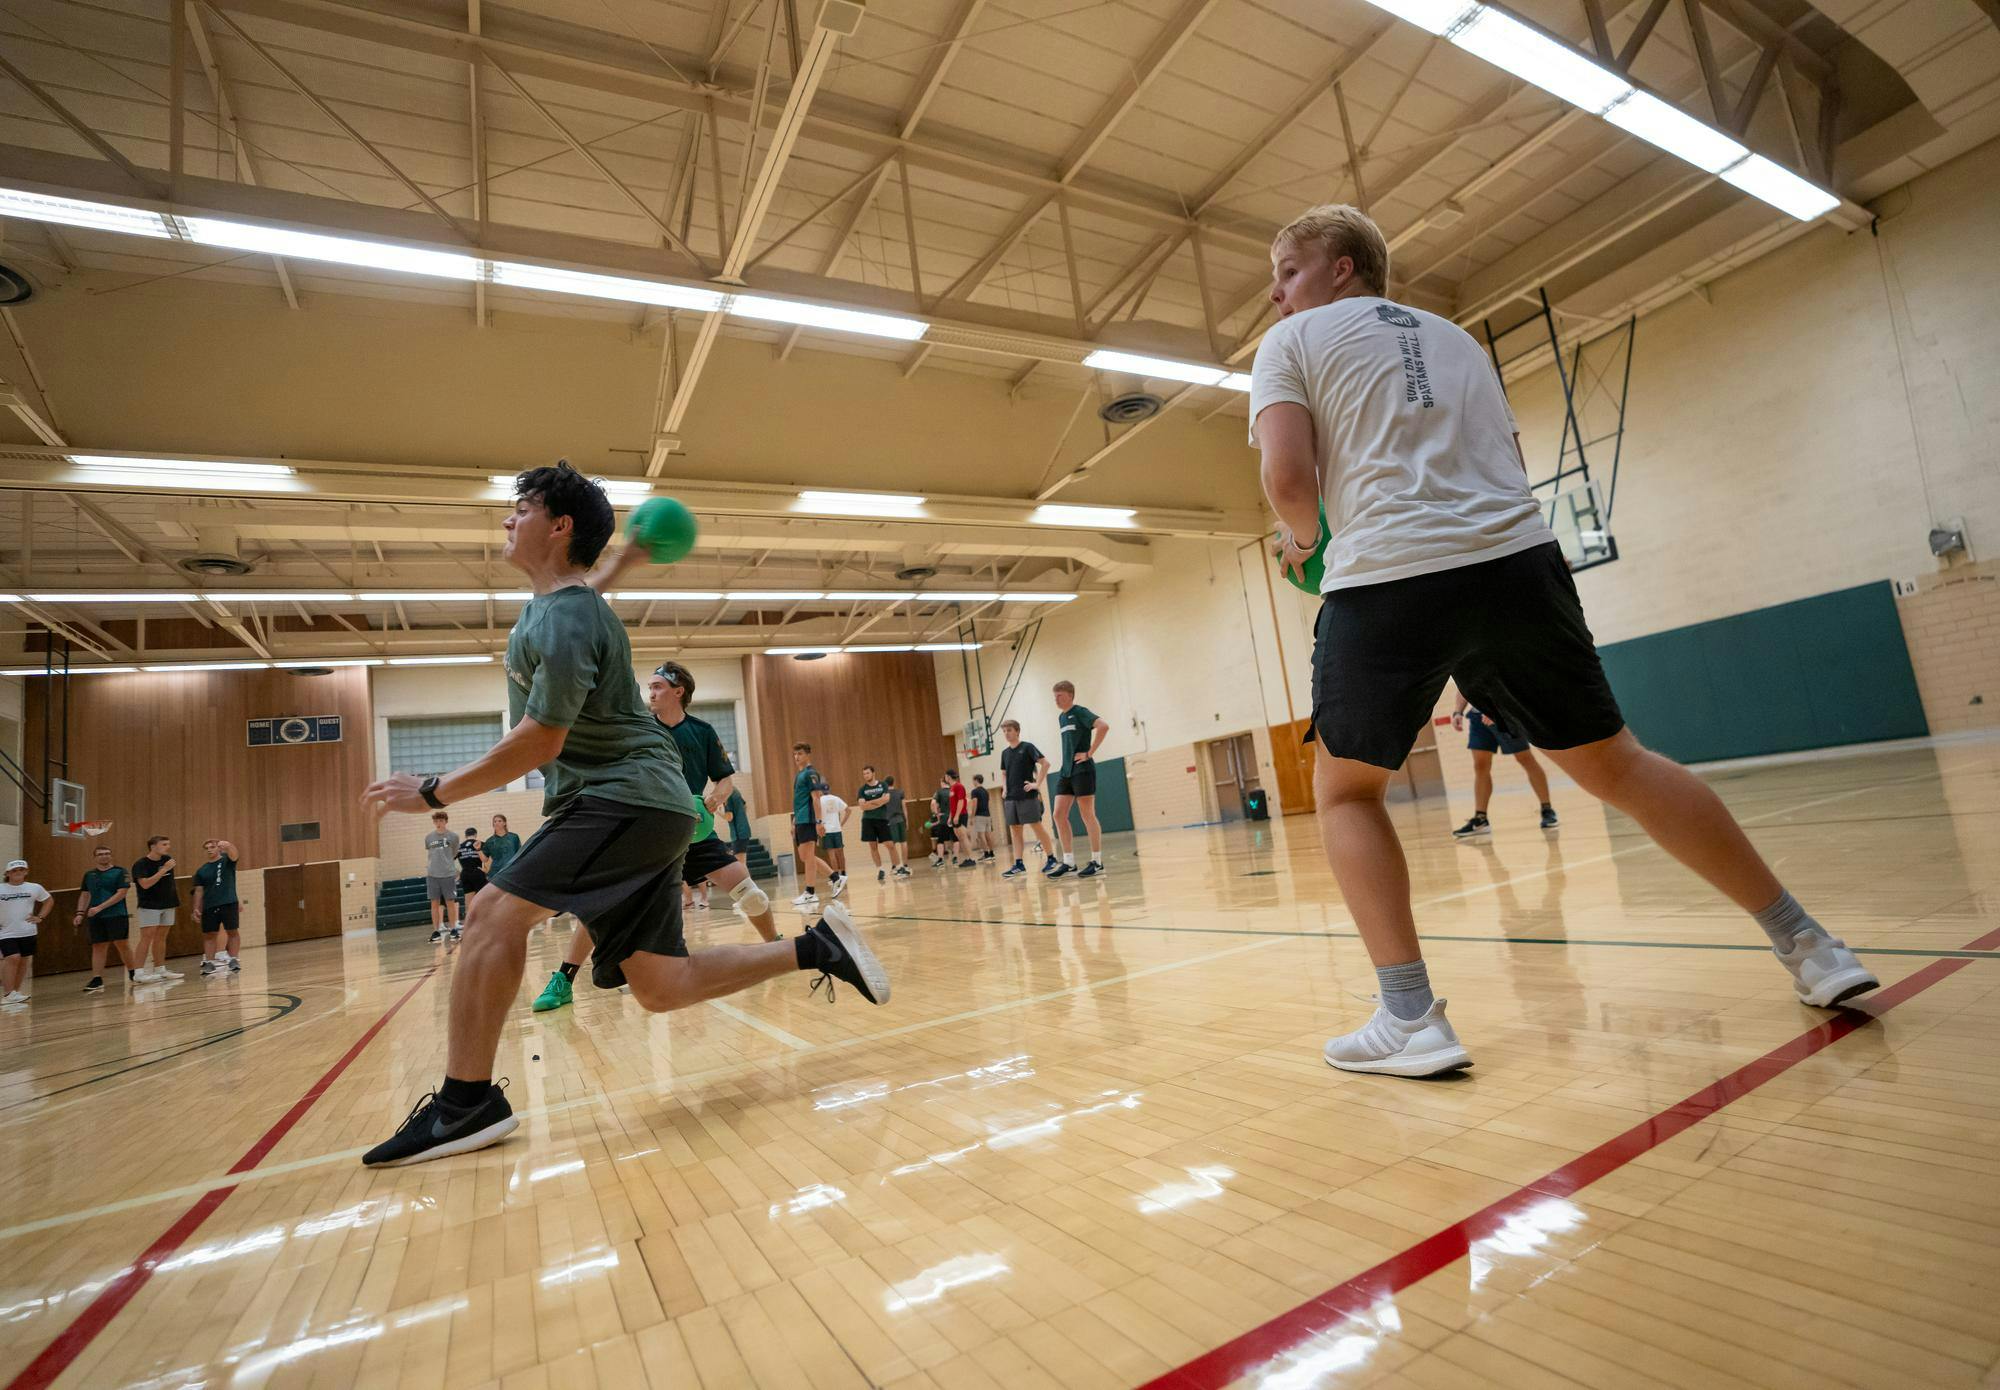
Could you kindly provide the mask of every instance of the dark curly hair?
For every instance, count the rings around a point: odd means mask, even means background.
[[[515,478],[516,499],[540,501],[552,519],[569,517],[573,526],[567,556],[573,565],[587,569],[595,564],[615,530],[613,508],[601,486],[575,469],[564,459],[554,465],[524,471]]]

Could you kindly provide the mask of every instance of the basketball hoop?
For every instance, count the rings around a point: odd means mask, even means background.
[[[81,837],[87,836],[91,837],[100,836],[108,832],[112,825],[111,820],[65,821],[64,828],[66,834]]]

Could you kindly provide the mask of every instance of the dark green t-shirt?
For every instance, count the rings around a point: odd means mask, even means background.
[[[115,866],[104,870],[92,869],[84,873],[81,886],[87,897],[87,906],[94,907],[120,893],[131,884],[125,868]],[[96,915],[102,919],[129,915],[126,900],[121,898],[117,904]]]
[[[1059,771],[1063,776],[1074,772],[1076,753],[1088,752],[1098,715],[1079,703],[1073,703],[1068,710],[1060,711],[1058,721],[1061,737],[1062,755]]]
[[[816,790],[825,791],[825,784],[809,762],[795,775],[793,793],[793,818],[795,824],[814,824],[815,820],[812,804],[812,792]]]
[[[197,869],[194,878],[195,888],[201,892],[203,908],[237,904],[237,863],[226,854],[213,861],[206,862]]]
[[[680,723],[666,727],[678,749],[682,770],[690,792],[699,800],[711,783],[733,776],[734,770],[712,726],[705,721],[691,715],[685,715]],[[720,838],[712,831],[709,838]]]
[[[861,785],[857,792],[857,802],[863,802],[888,795],[889,788],[881,781],[872,781]],[[885,802],[882,806],[863,809],[861,818],[864,823],[885,824],[889,821],[891,814],[891,803]]]
[[[731,841],[739,843],[746,842],[752,838],[746,802],[740,791],[733,790],[725,804],[725,811],[730,821]]]
[[[607,603],[587,586],[576,583],[531,599],[510,634],[506,657],[511,723],[527,718],[569,731],[562,752],[541,770],[546,780],[543,813],[553,814],[584,794],[630,806],[660,808],[695,817],[699,810],[682,777],[677,746],[644,703],[633,671],[628,635]]]
[[[496,872],[518,855],[522,846],[521,838],[511,832],[490,836],[484,842],[485,851]]]

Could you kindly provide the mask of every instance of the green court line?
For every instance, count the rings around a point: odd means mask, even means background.
[[[1128,924],[1089,924],[981,918],[938,917],[919,915],[859,914],[866,920],[924,922],[1092,930],[1143,931],[1167,934],[1216,934],[1246,936],[1360,940],[1359,932],[1327,931],[1281,931],[1223,928],[1173,928]],[[1699,950],[1769,953],[1770,946],[1750,943],[1714,943],[1550,937],[1457,935],[1419,932],[1420,941]],[[1876,947],[1850,947],[1856,954],[1978,960],[2000,959],[2000,950],[1973,950]]]

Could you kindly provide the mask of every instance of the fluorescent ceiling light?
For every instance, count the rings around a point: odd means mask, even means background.
[[[850,516],[904,518],[921,516],[925,498],[917,495],[817,490],[807,489],[799,493],[795,510]]]
[[[1802,221],[1811,221],[1840,205],[1838,198],[1761,155],[1753,154],[1734,166],[1723,171],[1721,177],[1736,187]]]
[[[105,466],[88,469],[78,481],[109,486],[124,486],[139,490],[156,492],[168,489],[206,490],[219,493],[297,491],[303,490],[293,478],[230,472],[164,474],[142,468]]]
[[[1741,160],[1748,153],[1744,145],[1647,92],[1636,91],[1603,114],[1608,122],[1712,175]]]
[[[723,599],[723,593],[715,591],[617,590],[609,596],[615,600],[654,602],[713,602]]]
[[[914,650],[920,652],[972,651],[981,649],[982,644],[975,642],[971,643],[930,643],[917,645]]]
[[[27,596],[33,601],[39,603],[151,603],[170,604],[182,602],[198,597],[190,591],[153,591],[140,593],[96,593],[74,592],[38,593]]]
[[[1035,509],[1029,520],[1036,524],[1101,528],[1132,528],[1136,509],[1064,504],[1042,504]]]
[[[1067,603],[1076,599],[1080,596],[1074,593],[1010,593],[1002,595],[1002,601],[1013,602]]]
[[[82,200],[48,196],[16,190],[0,190],[0,214],[30,220],[165,239],[174,235],[163,214]]]
[[[821,600],[825,595],[820,591],[729,591],[726,596],[731,602],[796,602]]]
[[[990,602],[1001,600],[1002,596],[999,592],[968,592],[926,591],[918,595],[919,602],[946,602],[967,603]]]
[[[419,666],[489,664],[494,660],[490,655],[444,655],[442,656],[421,656],[389,658],[387,664],[391,666]]]
[[[488,598],[488,591],[447,591],[439,592],[417,591],[400,592],[364,592],[359,596],[363,602],[482,602]]]
[[[909,644],[896,645],[892,644],[874,645],[853,645],[843,648],[846,653],[902,653],[914,651],[915,647]]]
[[[384,664],[383,658],[365,658],[291,659],[273,661],[272,666],[278,669],[313,668],[323,667],[334,668],[374,667]]]
[[[490,264],[492,282],[498,285],[712,313],[723,306],[724,295],[718,291],[666,283],[493,260]]]
[[[825,655],[838,654],[842,649],[836,646],[799,646],[797,647],[770,647],[765,649],[765,655],[787,655],[791,656],[806,655]]]
[[[149,673],[211,671],[225,671],[269,669],[272,663],[262,661],[243,662],[179,663],[151,665],[143,665],[140,669]]]
[[[1633,92],[1632,86],[1624,79],[1557,40],[1497,9],[1481,6],[1470,22],[1448,34],[1451,43],[1585,111],[1600,114]]]
[[[928,323],[905,317],[748,295],[730,297],[727,311],[734,316],[910,341],[921,339],[927,331]]]
[[[494,591],[487,596],[495,601],[506,602],[527,602],[532,600],[535,596],[532,591]]]
[[[264,477],[294,477],[297,471],[289,465],[271,463],[200,459],[176,459],[133,457],[102,454],[71,454],[66,456],[74,464],[81,467],[131,469],[170,474],[190,473],[204,475],[239,474]]]
[[[1124,372],[1152,378],[1175,380],[1206,386],[1220,385],[1230,373],[1218,368],[1168,359],[1101,349],[1090,353],[1084,360],[1084,366],[1100,370]]]
[[[1250,373],[1238,372],[1232,372],[1219,384],[1222,389],[1245,393],[1251,392],[1252,387],[1252,377]]]
[[[352,591],[301,590],[288,592],[282,591],[233,592],[225,591],[204,591],[200,596],[213,604],[279,602],[316,603],[351,601],[358,596]]]
[[[60,669],[49,671],[42,667],[20,667],[0,669],[0,676],[49,676],[103,674],[124,674],[137,672],[139,667],[128,666],[88,666],[72,667],[66,672]]]
[[[276,228],[203,217],[181,217],[193,241],[200,244],[244,251],[355,266],[368,269],[466,281],[481,279],[483,261],[467,255],[407,247],[396,244],[335,235]]]
[[[917,591],[830,591],[824,595],[827,600],[846,602],[878,602],[898,603],[919,597]]]
[[[1442,35],[1478,6],[1471,0],[1369,0],[1377,7],[1420,27],[1435,35]]]
[[[15,594],[0,594],[0,603],[18,603],[20,600],[20,596]]]

